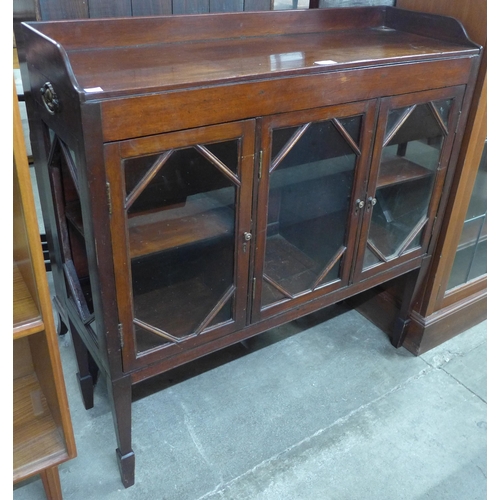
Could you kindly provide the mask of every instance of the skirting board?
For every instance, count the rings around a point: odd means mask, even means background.
[[[417,356],[428,351],[485,320],[487,316],[487,290],[485,289],[479,292],[436,312],[431,315],[424,317],[413,311],[411,315],[406,337],[403,346],[412,353]],[[385,290],[378,293],[374,290],[352,298],[349,302],[356,310],[389,335],[397,313],[397,306],[394,295]]]

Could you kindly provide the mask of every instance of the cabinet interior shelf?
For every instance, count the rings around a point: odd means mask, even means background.
[[[49,409],[36,374],[34,372],[23,377],[14,380],[13,385],[14,417],[13,459],[14,479],[26,477],[33,471],[38,471],[43,468],[44,461],[51,465],[68,458],[68,454],[63,437]]]
[[[172,210],[162,210],[152,214],[144,213],[129,218],[130,257],[134,258],[176,248],[195,243],[199,243],[225,236],[232,236],[234,231],[234,212],[229,208],[225,207],[206,210],[206,203],[202,200],[197,200],[189,203],[189,207]]]
[[[67,219],[80,234],[84,236],[83,220],[82,218],[80,202],[75,200],[74,202],[68,204],[65,208],[65,214]]]
[[[14,339],[42,331],[44,326],[39,310],[29,290],[15,261],[13,264],[13,333]]]
[[[378,188],[386,187],[427,177],[433,174],[433,172],[403,157],[392,157],[394,158],[385,159],[381,161],[380,171],[377,183]]]

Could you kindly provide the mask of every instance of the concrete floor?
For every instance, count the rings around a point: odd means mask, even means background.
[[[486,498],[486,399],[486,321],[418,358],[404,349],[394,350],[385,334],[355,311],[339,305],[250,340],[245,348],[241,343],[135,387],[133,401],[133,447],[136,454],[136,485],[124,490],[115,461],[116,442],[104,381],[97,381],[94,409],[84,411],[75,377],[76,365],[69,335],[59,341],[78,453],[77,457],[59,467],[64,500],[199,500],[203,499],[272,500],[424,500],[482,500]],[[14,500],[45,499],[41,481],[36,477],[14,488]]]

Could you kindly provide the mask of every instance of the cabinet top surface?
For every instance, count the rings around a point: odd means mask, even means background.
[[[141,92],[151,92],[289,75],[325,72],[349,68],[478,54],[478,47],[470,42],[457,21],[432,15],[433,26],[424,29],[414,27],[423,21],[417,14],[395,9],[377,8],[353,8],[349,9],[325,9],[302,11],[196,15],[147,18],[114,19],[29,23],[30,38],[36,40],[31,57],[38,59],[37,66],[45,73],[43,59],[50,59],[43,44],[49,44],[59,53],[74,87],[88,100]]]

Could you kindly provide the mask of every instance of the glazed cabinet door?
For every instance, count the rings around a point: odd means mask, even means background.
[[[452,148],[464,91],[464,86],[383,99],[381,103],[368,190],[364,205],[364,220],[355,276],[356,280],[364,279],[394,266],[425,254],[428,247]]]
[[[262,124],[262,154],[258,195],[257,233],[256,237],[252,320],[256,321],[287,310],[318,296],[348,285],[352,260],[366,184],[366,177],[374,125],[376,102],[369,101],[263,118]]]
[[[111,227],[117,299],[120,322],[118,329],[122,337],[124,369],[127,370],[201,344],[232,332],[245,325],[249,261],[248,235],[251,230],[251,214],[254,159],[254,120],[154,136],[105,145],[106,170],[111,202]]]

